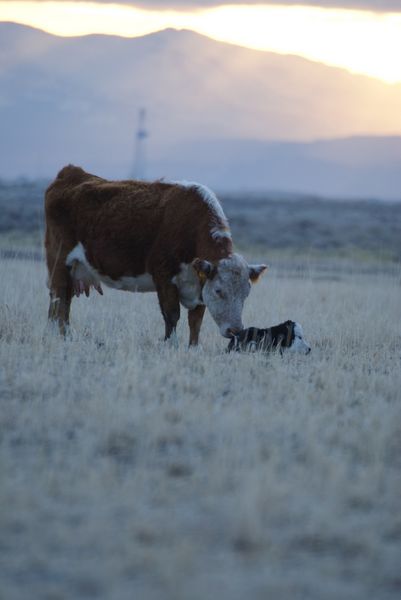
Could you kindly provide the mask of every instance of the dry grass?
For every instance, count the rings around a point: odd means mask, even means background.
[[[106,296],[74,301],[72,338],[65,342],[46,328],[47,295],[43,265],[3,259],[0,263],[0,395],[2,399],[0,439],[0,597],[9,600],[32,598],[53,600],[94,598],[115,600],[296,599],[318,600],[399,598],[401,538],[400,276],[342,276],[335,280],[313,278],[313,273],[292,279],[279,277],[273,270],[253,290],[244,314],[245,325],[267,326],[291,318],[301,322],[314,351],[307,357],[225,355],[225,343],[208,317],[199,350],[188,350],[185,318],[180,325],[178,350],[159,341],[163,328],[155,296],[106,292]]]

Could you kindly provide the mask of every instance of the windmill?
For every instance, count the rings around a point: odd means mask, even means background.
[[[146,108],[140,108],[138,115],[138,125],[135,138],[135,154],[133,170],[133,178],[138,179],[144,179],[146,175],[146,154],[145,141],[148,136],[148,132],[145,126],[146,112]]]

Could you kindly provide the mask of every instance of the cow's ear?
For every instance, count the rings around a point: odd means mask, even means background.
[[[252,282],[253,283],[257,282],[259,278],[262,274],[268,268],[266,265],[262,264],[260,265],[249,265],[249,278]]]
[[[207,279],[213,279],[217,271],[216,267],[208,261],[197,258],[192,261],[192,265],[196,272],[197,272],[198,276],[201,281]]]

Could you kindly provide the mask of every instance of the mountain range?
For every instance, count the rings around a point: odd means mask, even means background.
[[[138,111],[142,106],[147,110],[146,176],[156,178],[200,180],[220,190],[284,190],[329,195],[401,198],[401,132],[401,85],[391,85],[297,57],[257,51],[218,42],[189,31],[166,30],[140,38],[131,39],[100,35],[64,38],[12,23],[0,23],[0,177],[52,177],[63,164],[71,162],[107,177],[126,177],[132,174]]]

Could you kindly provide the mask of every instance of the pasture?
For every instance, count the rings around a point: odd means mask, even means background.
[[[198,600],[218,598],[225,600],[285,600],[392,599],[400,596],[401,516],[401,315],[399,266],[377,264],[373,270],[342,264],[334,270],[306,264],[301,272],[281,269],[266,257],[272,267],[253,290],[245,306],[244,324],[265,327],[290,318],[300,322],[313,351],[309,356],[249,355],[225,354],[226,343],[208,315],[204,321],[199,348],[187,349],[186,311],[182,311],[178,332],[179,348],[162,342],[163,325],[155,294],[141,295],[106,290],[104,295],[72,301],[72,335],[65,341],[45,325],[48,303],[43,263],[4,257],[0,260],[0,422],[0,596],[8,600],[39,599]]]

